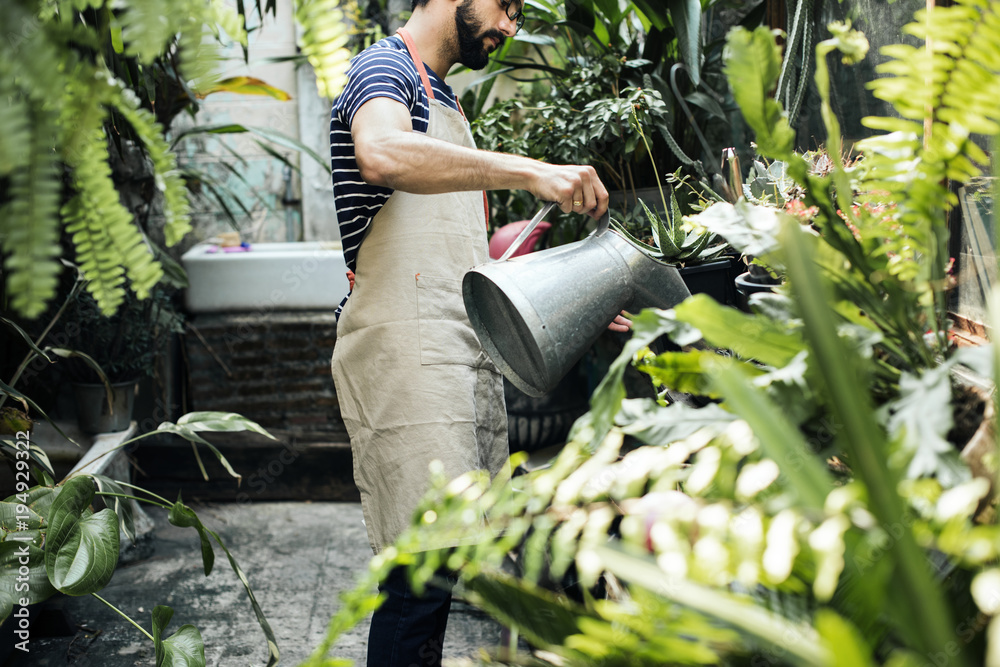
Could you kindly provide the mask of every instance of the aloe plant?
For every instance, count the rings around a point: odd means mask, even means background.
[[[689,264],[707,262],[722,256],[730,247],[721,236],[700,227],[689,228],[684,223],[674,194],[672,191],[670,197],[671,213],[662,215],[648,206],[643,200],[639,200],[652,231],[652,238],[655,245],[651,245],[631,234],[624,223],[612,220],[612,228],[623,236],[651,257],[670,263]]]

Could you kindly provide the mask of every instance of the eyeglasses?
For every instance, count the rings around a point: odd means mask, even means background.
[[[516,30],[520,30],[524,24],[525,18],[522,12],[518,10],[511,14],[511,10],[512,0],[500,0],[500,6],[505,12],[509,20],[515,23],[516,26]]]

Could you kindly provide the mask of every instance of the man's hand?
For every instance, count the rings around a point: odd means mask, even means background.
[[[564,213],[576,212],[586,214],[595,219],[602,217],[608,208],[608,193],[593,167],[576,165],[555,165],[540,162],[536,182],[530,189],[540,200],[556,202]]]
[[[631,330],[632,322],[625,315],[625,311],[622,311],[621,314],[617,315],[613,321],[608,326],[608,330],[616,332],[627,332]]]

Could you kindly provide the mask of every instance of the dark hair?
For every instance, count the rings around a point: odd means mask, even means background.
[[[411,0],[411,11],[416,9],[418,7],[426,5],[430,0]]]

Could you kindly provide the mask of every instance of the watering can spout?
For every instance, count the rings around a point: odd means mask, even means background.
[[[593,234],[584,240],[518,257],[507,259],[519,243],[520,237],[500,260],[476,267],[467,272],[463,280],[463,297],[471,324],[486,352],[508,380],[526,394],[538,397],[551,391],[621,311],[637,312],[645,307],[670,308],[691,295],[676,268],[651,258],[609,228],[610,217],[606,214]],[[553,206],[548,205],[531,221],[536,224]],[[529,224],[523,233],[525,238],[534,226]]]

